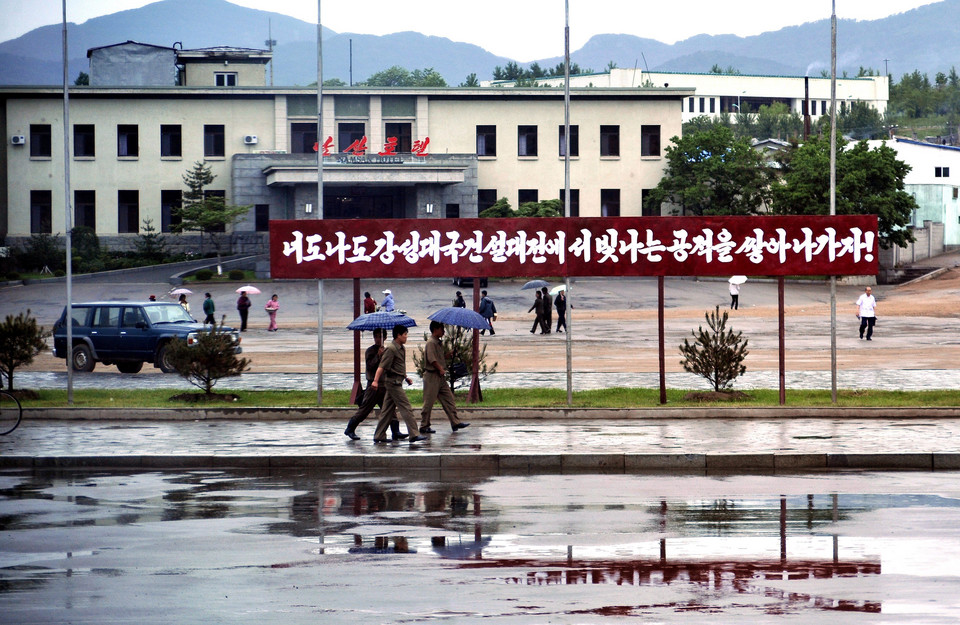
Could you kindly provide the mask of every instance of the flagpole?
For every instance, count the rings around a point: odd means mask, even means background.
[[[62,47],[63,79],[63,143],[64,165],[64,190],[66,275],[66,289],[67,311],[65,319],[67,335],[66,340],[67,382],[67,405],[73,405],[73,361],[72,357],[73,345],[72,318],[72,223],[70,195],[71,189],[70,168],[69,108],[67,24],[66,17],[66,0],[62,0]]]
[[[318,0],[317,33],[317,167],[317,194],[318,192],[316,219],[323,220],[323,153],[322,90],[322,37],[321,0]],[[323,292],[323,280],[319,278],[317,282],[318,296],[317,362],[317,402],[318,406],[322,405],[323,397]]]

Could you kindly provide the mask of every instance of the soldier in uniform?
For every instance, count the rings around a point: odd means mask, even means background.
[[[384,437],[388,424],[398,410],[407,426],[410,444],[426,439],[420,433],[412,412],[412,407],[402,387],[404,380],[409,386],[413,381],[406,375],[406,361],[405,344],[408,338],[408,328],[398,324],[393,329],[393,341],[384,349],[377,369],[371,387],[377,390],[382,382],[385,388],[385,399],[380,419],[374,434],[374,442],[387,442]]]
[[[350,419],[344,434],[353,440],[357,440],[360,438],[355,432],[358,425],[366,419],[376,406],[384,407],[385,389],[382,385],[377,389],[372,388],[372,383],[384,349],[384,340],[386,336],[386,329],[378,328],[373,331],[374,344],[367,348],[365,356],[367,387],[363,393],[361,402],[358,409]],[[407,438],[407,434],[400,434],[398,420],[394,417],[390,422],[393,441]]]
[[[445,332],[444,324],[437,321],[431,321],[430,328],[431,336],[427,341],[424,352],[425,369],[423,379],[423,406],[421,414],[420,433],[435,433],[431,426],[431,414],[434,403],[439,400],[454,432],[466,427],[470,424],[462,422],[458,418],[454,395],[446,378],[446,358],[443,350],[442,339]]]

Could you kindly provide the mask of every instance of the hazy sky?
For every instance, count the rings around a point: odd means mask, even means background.
[[[474,3],[446,0],[322,0],[321,4],[323,25],[335,31],[382,35],[395,32],[414,31],[479,45],[492,53],[525,62],[563,54],[564,0],[486,0]],[[795,2],[752,0],[721,2],[716,0],[570,0],[571,52],[579,48],[593,35],[611,33],[630,34],[672,43],[700,33],[751,35],[830,17],[832,0],[802,0]],[[62,0],[0,0],[0,42],[14,38],[39,26],[61,23]],[[864,20],[880,18],[934,2],[927,0],[836,0],[838,18]],[[67,0],[67,21],[81,23],[93,17],[151,4],[150,0]],[[315,23],[318,0],[232,0],[235,4],[281,13]]]

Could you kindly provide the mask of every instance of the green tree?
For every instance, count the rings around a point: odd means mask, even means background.
[[[470,73],[466,78],[464,82],[460,83],[459,87],[479,87],[480,85],[476,73]]]
[[[85,272],[100,271],[98,267],[102,267],[100,242],[95,230],[88,226],[76,226],[71,231],[71,239],[72,259],[79,270]]]
[[[137,237],[135,243],[136,250],[142,256],[148,259],[156,261],[160,261],[166,256],[167,250],[166,238],[153,227],[152,219],[144,219],[143,224]]]
[[[695,340],[691,344],[687,338],[680,347],[680,351],[683,356],[681,363],[685,371],[702,376],[710,382],[716,392],[729,388],[733,381],[747,371],[743,362],[748,354],[748,339],[743,338],[742,333],[726,329],[729,314],[725,311],[721,317],[718,305],[713,312],[704,313],[708,329],[701,326],[692,334]]]
[[[848,107],[844,107],[837,119],[837,128],[845,135],[858,139],[878,139],[887,137],[883,118],[877,110],[865,102],[854,102]]]
[[[479,217],[486,218],[499,218],[512,217],[516,216],[516,211],[513,210],[507,198],[505,197],[501,197],[490,207],[479,213]]]
[[[665,152],[667,168],[657,187],[651,190],[646,206],[658,215],[662,203],[674,204],[683,215],[755,215],[764,211],[769,198],[769,186],[772,179],[771,168],[765,163],[762,155],[752,147],[749,138],[735,139],[731,130],[722,126],[714,126],[708,130],[682,137],[673,137]]]
[[[562,200],[554,199],[537,202],[528,202],[523,204],[516,210],[512,209],[506,197],[502,197],[493,205],[479,214],[481,218],[504,218],[527,217],[559,217],[564,215]]]
[[[78,75],[75,81],[74,85],[78,86],[82,86],[89,85],[89,78],[90,80],[89,74],[81,71]]]
[[[716,117],[705,115],[700,115],[684,123],[682,129],[682,134],[685,136],[696,133],[703,132],[710,130],[716,126],[724,126],[731,129],[730,115],[725,112]]]
[[[42,326],[38,326],[36,319],[32,317],[29,308],[25,313],[21,312],[16,316],[8,315],[3,323],[0,323],[0,372],[7,380],[7,390],[12,391],[13,387],[14,369],[30,364],[37,355],[46,348],[45,338],[50,334]]]
[[[52,271],[65,269],[66,264],[65,251],[61,237],[45,233],[40,233],[32,235],[15,250],[16,263],[21,270],[30,271],[40,271],[46,268]]]
[[[393,87],[443,87],[447,86],[442,76],[432,68],[418,69],[411,72],[400,66],[393,66],[372,75],[362,84],[366,86]]]
[[[346,82],[339,78],[332,78],[323,81],[323,86],[326,87],[336,88],[339,87],[344,87],[348,86]],[[313,86],[317,85],[314,81]]]
[[[799,115],[791,113],[787,105],[779,101],[768,106],[764,105],[760,106],[756,116],[752,134],[755,138],[762,139],[772,138],[781,139],[787,139],[792,136],[796,136],[802,133],[803,122]]]
[[[896,151],[885,144],[871,150],[866,141],[860,141],[848,147],[846,141],[838,136],[836,160],[836,215],[877,215],[880,244],[884,249],[896,245],[904,248],[913,238],[911,232],[906,228],[917,205],[912,195],[904,191],[904,179],[911,167],[898,159]],[[787,149],[779,158],[781,184],[773,186],[772,207],[775,214],[792,215],[829,215],[829,179],[830,143],[828,137],[812,137],[806,143]]]
[[[466,367],[468,372],[472,372],[473,360],[473,330],[448,325],[441,341],[442,347],[447,360],[447,377],[452,390],[460,386],[468,386],[471,381],[471,374],[460,378],[453,378],[453,364],[462,362]],[[479,379],[484,380],[497,371],[498,361],[488,366],[486,355],[486,344],[482,343],[478,352],[478,373]],[[422,377],[425,371],[425,348],[421,345],[413,355],[414,365],[418,374]],[[428,340],[431,334],[424,332],[424,340]]]
[[[209,331],[205,330],[198,331],[196,339],[192,345],[181,339],[175,338],[166,347],[166,358],[176,372],[191,384],[203,390],[207,396],[212,395],[212,390],[219,380],[226,377],[237,376],[249,369],[249,359],[238,357],[233,348],[233,339],[231,335],[222,331],[222,325],[213,325]]]
[[[217,178],[205,162],[196,162],[193,168],[181,176],[188,190],[183,195],[182,205],[176,208],[174,212],[180,219],[180,223],[171,225],[171,230],[178,233],[189,231],[200,232],[202,253],[202,236],[207,233],[216,252],[218,260],[218,273],[222,251],[228,241],[223,235],[235,225],[249,210],[250,206],[227,205],[222,196],[210,194],[204,190]]]

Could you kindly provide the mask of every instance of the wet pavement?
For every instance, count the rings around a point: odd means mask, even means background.
[[[244,470],[117,472],[104,471],[38,472],[0,470],[0,612],[3,623],[300,623],[604,623],[631,620],[654,623],[894,623],[953,624],[960,616],[960,491],[955,474],[875,473],[765,477],[558,475],[443,479],[432,472],[259,472]]]

